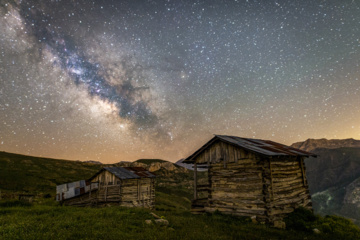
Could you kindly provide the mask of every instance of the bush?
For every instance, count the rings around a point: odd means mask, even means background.
[[[320,219],[317,225],[317,228],[321,231],[325,233],[330,234],[334,237],[339,239],[343,239],[347,237],[350,237],[350,239],[360,239],[360,230],[358,226],[357,226],[349,220],[345,218],[337,216],[327,216],[325,217]]]
[[[357,226],[349,220],[345,218],[337,216],[328,216],[322,217],[314,215],[312,211],[301,207],[297,209],[286,218],[284,220],[288,229],[300,231],[312,232],[316,227],[323,234],[326,236],[326,239],[360,239],[360,230],[358,226]]]
[[[0,207],[17,207],[21,206],[19,207],[27,206],[31,206],[33,205],[29,202],[17,200],[9,200],[5,201],[1,201],[0,203]]]
[[[51,198],[51,194],[47,193],[49,194],[46,194],[42,197],[45,198]]]
[[[298,230],[303,231],[312,231],[314,223],[318,218],[312,211],[303,207],[298,207],[300,208],[295,209],[295,211],[289,214],[284,220],[288,229]]]

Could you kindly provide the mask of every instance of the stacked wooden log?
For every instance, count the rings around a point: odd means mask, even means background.
[[[303,159],[298,159],[295,158],[291,159],[274,159],[270,161],[271,166],[272,182],[273,187],[271,199],[271,203],[269,207],[268,213],[270,218],[275,220],[280,219],[300,206],[311,209],[312,205],[305,174],[305,168]]]
[[[251,152],[245,150],[223,142],[215,142],[196,157],[195,165],[206,165],[208,169],[208,197],[204,199],[198,199],[199,192],[203,189],[203,186],[197,184],[195,171],[194,200],[192,206],[192,212],[197,213],[204,211],[209,212],[219,211],[224,213],[243,216],[256,216],[258,221],[273,222],[280,220],[288,213],[301,206],[311,209],[311,199],[309,194],[305,172],[303,157],[290,156],[278,157],[269,157]]]
[[[262,216],[265,212],[265,204],[263,200],[263,184],[262,173],[263,167],[261,162],[256,161],[256,159],[243,159],[236,162],[228,163],[225,169],[222,163],[216,163],[211,165],[209,171],[209,178],[211,182],[211,197],[208,201],[208,205],[205,207],[205,211],[210,212],[219,211],[236,215],[247,216]]]

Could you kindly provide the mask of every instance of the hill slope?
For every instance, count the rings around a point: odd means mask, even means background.
[[[4,152],[0,152],[0,186],[2,191],[9,192],[49,193],[54,196],[56,185],[68,182],[76,181],[82,179],[87,179],[97,172],[101,167],[101,165],[96,165],[89,163],[85,163],[77,161],[61,160],[57,159],[43,158],[29,156]]]
[[[46,194],[55,195],[56,185],[90,178],[92,176],[104,166],[143,167],[153,172],[157,175],[157,185],[161,187],[165,186],[178,186],[182,188],[188,189],[192,188],[192,174],[187,169],[177,166],[170,162],[164,160],[152,159],[143,159],[133,162],[122,162],[115,164],[104,164],[46,158],[35,157],[4,152],[0,152],[0,190],[2,190],[3,198],[6,193],[17,193]]]

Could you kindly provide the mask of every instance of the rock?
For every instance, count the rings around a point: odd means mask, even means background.
[[[161,167],[161,163],[159,162],[154,162],[150,164],[148,168],[148,169],[150,172],[154,172],[160,170]]]
[[[152,211],[150,214],[157,219],[161,219],[161,217],[160,217],[154,213]]]
[[[164,219],[156,219],[155,222],[156,224],[164,226],[168,226],[169,224],[168,220]]]
[[[279,221],[274,221],[273,226],[274,228],[285,229],[286,227],[286,225],[284,221],[278,220]]]
[[[120,161],[122,162],[117,163],[117,166],[124,167],[130,167],[132,163],[133,162],[124,161]]]
[[[315,228],[314,227],[313,232],[316,234],[320,234],[321,233],[319,229]]]
[[[145,223],[149,225],[152,224],[152,220],[145,220]]]
[[[176,169],[176,167],[173,163],[169,162],[162,162],[161,165],[162,168],[164,168],[169,171],[172,171]]]
[[[133,162],[132,164],[131,162],[131,167],[140,167],[147,168],[147,164],[139,162]]]

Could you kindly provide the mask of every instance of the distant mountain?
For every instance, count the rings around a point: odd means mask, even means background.
[[[312,152],[318,154],[318,158],[314,158],[306,159],[305,161],[310,192],[312,197],[313,205],[316,212],[321,214],[328,215],[334,214],[353,219],[358,224],[360,224],[360,148],[356,148],[345,148],[327,149],[323,148],[311,150]]]
[[[305,160],[307,177],[310,185],[310,191],[314,193],[316,192],[323,191],[331,187],[342,185],[345,185],[350,183],[360,176],[360,148],[342,148],[330,149],[320,148],[318,149],[314,149],[311,151],[319,156],[316,158],[310,158]]]
[[[331,140],[323,139],[309,139],[305,141],[292,144],[291,146],[297,148],[317,154],[318,158],[309,158],[305,160],[307,177],[314,208],[316,212],[323,214],[334,214],[354,219],[359,225],[360,221],[360,140],[350,139],[335,139]]]
[[[347,139],[333,139],[329,140],[324,138],[322,139],[307,139],[306,141],[294,143],[290,146],[306,151],[311,151],[318,148],[322,148],[331,149],[347,147],[356,147],[360,148],[360,140],[356,140],[351,138]]]
[[[101,165],[104,164],[98,161],[92,160],[88,160],[86,161],[82,161],[86,163],[95,164]]]

